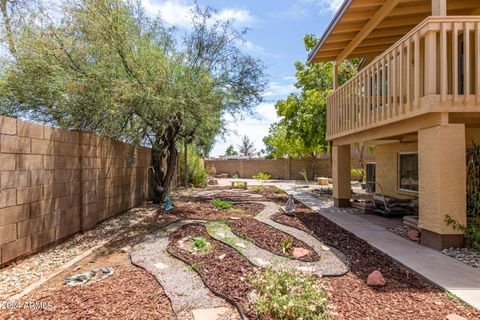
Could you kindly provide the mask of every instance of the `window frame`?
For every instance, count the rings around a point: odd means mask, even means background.
[[[418,160],[418,151],[411,151],[409,152],[398,152],[397,157],[397,191],[402,192],[414,194],[418,194],[420,190],[415,190],[405,189],[401,188],[401,156],[403,155],[407,155],[416,154]],[[418,164],[417,162],[417,171],[419,171]]]

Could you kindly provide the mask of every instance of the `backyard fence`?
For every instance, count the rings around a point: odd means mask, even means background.
[[[35,251],[44,246],[81,230],[89,229],[99,222],[116,214],[141,204],[146,199],[148,184],[148,170],[151,159],[151,149],[138,147],[80,132],[64,130],[0,116],[0,265],[24,254]]]
[[[313,160],[291,159],[252,159],[248,160],[204,160],[205,168],[214,168],[216,174],[228,174],[229,176],[236,175],[240,178],[250,178],[260,172],[271,174],[272,179],[297,180],[305,179],[302,173],[306,172],[308,178],[313,180],[313,177],[332,177],[331,163],[330,159],[317,159]],[[352,168],[359,168],[359,164],[358,159],[352,158]]]

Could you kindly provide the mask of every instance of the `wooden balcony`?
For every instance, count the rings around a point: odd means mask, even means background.
[[[431,112],[480,112],[480,16],[449,16],[427,18],[342,86],[333,92],[327,99],[327,139],[331,140],[341,137]]]

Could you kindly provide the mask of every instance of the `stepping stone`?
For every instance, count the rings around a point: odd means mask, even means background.
[[[311,252],[312,251],[302,248],[296,247],[294,248],[293,249],[293,256],[298,259],[299,258],[309,255]]]
[[[192,310],[192,312],[194,320],[215,320],[226,319],[230,319],[230,317],[228,317],[230,313],[229,309],[224,307],[220,307],[218,308],[202,309]]]

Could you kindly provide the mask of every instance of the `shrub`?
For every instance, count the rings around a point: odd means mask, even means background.
[[[366,178],[365,175],[365,171],[362,169],[357,169],[353,168],[355,169],[351,169],[351,175],[352,179],[355,179],[361,182],[364,182]]]
[[[327,311],[327,295],[318,285],[315,276],[301,273],[290,270],[279,272],[271,270],[266,270],[253,276],[251,279],[256,288],[256,293],[255,302],[257,314],[262,317],[289,320],[299,319],[308,320],[324,320],[329,319]]]
[[[262,193],[264,190],[263,186],[254,186],[253,188],[252,186],[252,191],[258,193]]]
[[[238,175],[236,174],[234,174],[230,177],[233,179],[238,179]]]
[[[269,180],[271,177],[271,175],[267,173],[259,172],[255,175],[251,177],[254,179],[259,180],[265,181],[263,180]]]
[[[281,245],[282,247],[283,254],[286,255],[291,248],[293,244],[293,240],[290,236],[289,238],[283,241]]]
[[[206,171],[209,175],[210,176],[215,176],[216,174],[216,170],[215,166],[211,165],[207,165],[209,166],[206,166]]]
[[[206,250],[209,246],[209,243],[205,238],[201,237],[195,237],[191,240],[193,240],[193,246],[195,250],[200,251]]]
[[[229,201],[225,201],[218,199],[214,199],[212,202],[212,204],[216,209],[223,210],[231,209],[233,207],[233,203]]]
[[[277,187],[273,187],[273,193],[278,194],[284,194],[284,191],[281,189]]]
[[[204,166],[203,160],[200,158],[194,145],[189,145],[187,151],[188,173],[188,181],[189,185],[196,187],[204,187],[206,181],[208,177],[208,173]],[[179,157],[181,161],[179,165],[180,177],[181,177],[180,181],[183,181],[185,173],[183,160],[184,158],[183,153],[183,149]]]

